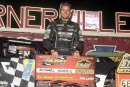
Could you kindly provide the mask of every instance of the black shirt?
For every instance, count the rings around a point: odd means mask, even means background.
[[[69,20],[70,21],[63,21],[62,19],[58,19],[60,20],[57,20],[53,22],[50,23],[46,29],[45,34],[44,32],[44,37],[43,42],[44,46],[49,50],[47,51],[51,51],[52,49],[56,49],[54,50],[58,51],[59,54],[67,55],[67,54],[69,55],[73,53],[74,49],[74,44],[76,40],[75,50],[78,50],[80,53],[82,50],[84,41],[81,30],[80,29],[78,24]],[[51,42],[52,40],[52,44]]]

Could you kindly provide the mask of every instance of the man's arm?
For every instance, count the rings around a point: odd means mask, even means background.
[[[80,29],[79,24],[75,23],[75,27],[76,27],[75,31],[76,29],[75,34],[76,45],[75,52],[77,52],[81,53],[83,49],[84,45],[84,40],[82,35],[82,31]]]
[[[52,43],[51,43],[54,32],[53,30],[53,26],[54,22],[51,22],[47,27],[44,34],[43,43],[46,49],[47,49],[50,53],[52,49],[53,50],[54,47],[53,47]]]

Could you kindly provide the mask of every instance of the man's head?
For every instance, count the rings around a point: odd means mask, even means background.
[[[60,15],[63,20],[68,20],[71,13],[71,5],[67,2],[62,2],[60,5],[60,10],[59,8]]]

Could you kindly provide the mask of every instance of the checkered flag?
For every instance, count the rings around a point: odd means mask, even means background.
[[[10,63],[10,65],[8,69],[6,81],[7,79],[8,83],[14,85],[16,87],[35,87],[35,76],[34,78],[35,74],[34,76],[35,72],[35,60],[34,59],[30,59],[16,58],[11,58]],[[7,86],[10,87],[12,86]]]

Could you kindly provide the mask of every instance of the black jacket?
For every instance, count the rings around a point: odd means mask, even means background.
[[[80,29],[78,24],[69,20],[70,21],[66,21],[68,22],[61,20],[63,19],[58,19],[60,20],[57,20],[53,22],[50,23],[46,29],[45,34],[44,32],[44,37],[43,42],[44,46],[49,50],[47,51],[51,51],[53,49],[57,50],[59,54],[67,54],[69,55],[73,53],[74,49],[74,44],[76,41],[75,50],[79,50],[77,51],[81,52],[83,48],[83,45],[84,41],[81,30]]]

